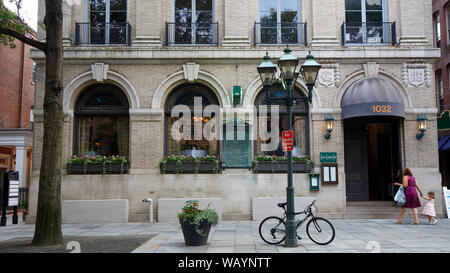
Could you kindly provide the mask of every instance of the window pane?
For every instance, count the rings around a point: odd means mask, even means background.
[[[93,23],[105,23],[106,15],[106,13],[104,12],[91,12],[90,17],[90,22]]]
[[[346,22],[349,23],[358,23],[362,22],[361,12],[346,12]]]
[[[260,0],[259,5],[260,3],[260,11],[275,11],[276,14],[277,6],[277,0]]]
[[[126,22],[127,16],[128,15],[124,12],[111,12],[110,17],[110,22],[113,23],[122,23]]]
[[[280,0],[281,2],[281,11],[297,11],[298,4],[298,0]]]
[[[113,10],[117,10],[126,11],[127,9],[127,1],[125,0],[110,0],[110,9]]]
[[[125,135],[123,131],[119,135],[118,128],[118,117],[97,117],[79,117],[79,136],[78,155],[100,155],[104,156],[121,155],[127,155],[127,149],[125,150],[123,142],[119,144],[119,136],[123,137]],[[121,118],[120,125],[122,131],[125,130],[128,132],[128,118]],[[128,135],[126,139],[120,141],[128,143]],[[123,151],[120,154],[119,147],[122,146]]]
[[[366,0],[366,10],[377,10],[381,11],[382,9],[382,0]]]
[[[106,11],[106,0],[90,0],[90,10],[93,11]]]
[[[348,10],[361,10],[361,0],[346,0],[345,3],[345,9]]]
[[[277,16],[276,11],[271,11],[273,12],[261,12],[260,14],[261,18],[260,19],[262,23],[266,22],[270,22],[275,23],[277,22]]]
[[[199,11],[212,11],[212,0],[196,0],[196,10]]]
[[[367,12],[366,15],[366,22],[377,22],[381,23],[383,20],[382,12]]]
[[[192,4],[191,0],[176,0],[175,3],[175,9],[178,10],[178,9],[183,10],[191,10],[192,8]]]
[[[297,11],[286,11],[281,13],[281,22],[288,22],[290,23],[297,22]]]

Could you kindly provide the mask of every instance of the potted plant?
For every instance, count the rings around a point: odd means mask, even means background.
[[[191,174],[204,173],[211,173],[216,174],[221,172],[221,168],[220,162],[215,155],[209,155],[200,157],[184,156],[183,155],[179,156],[171,155],[173,156],[167,156],[162,159],[160,163],[160,172],[163,174],[174,174],[187,173]]]
[[[182,229],[186,245],[191,246],[197,246],[206,245],[211,226],[212,225],[216,225],[218,222],[218,215],[214,209],[210,209],[209,206],[205,209],[199,209],[199,202],[196,200],[188,200],[182,208],[182,212],[178,214],[179,221]]]
[[[66,170],[67,174],[120,174],[127,173],[128,169],[128,162],[125,156],[90,156],[85,155],[83,156],[73,155],[66,164]]]
[[[253,170],[253,173],[287,173],[287,156],[282,156],[258,155],[253,162],[252,166]],[[303,157],[293,156],[292,159],[292,169],[294,173],[307,173],[313,171],[314,162],[307,157]]]

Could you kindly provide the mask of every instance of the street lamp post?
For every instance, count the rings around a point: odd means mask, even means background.
[[[308,100],[311,104],[312,100],[312,92],[319,70],[321,67],[314,59],[310,53],[307,55],[305,63],[301,66],[300,73],[295,70],[298,65],[298,59],[290,53],[291,51],[288,46],[284,51],[285,54],[279,59],[278,64],[281,71],[281,75],[286,84],[287,97],[285,97],[286,101],[287,119],[287,130],[292,130],[292,110],[291,108],[295,100]],[[297,240],[294,201],[295,196],[294,193],[292,165],[292,151],[287,151],[288,159],[288,168],[286,193],[287,197],[287,209],[286,232],[285,247],[294,247],[298,246]],[[271,63],[267,53],[263,61],[258,68],[258,72],[260,75],[266,94],[266,104],[268,105],[271,98],[269,91],[276,69],[275,65]],[[292,82],[294,82],[294,87],[297,77],[301,73],[304,80],[308,88],[308,96],[300,97],[292,97]]]

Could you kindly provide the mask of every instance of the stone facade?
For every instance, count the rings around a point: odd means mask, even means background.
[[[100,80],[117,85],[127,94],[130,106],[130,175],[63,175],[62,200],[105,199],[129,199],[130,221],[143,221],[148,219],[148,205],[141,200],[148,197],[156,201],[160,198],[193,197],[223,198],[223,219],[250,219],[252,197],[285,197],[286,174],[254,174],[246,169],[229,169],[220,174],[176,175],[159,173],[159,163],[164,154],[164,118],[163,111],[167,96],[176,86],[191,81],[204,84],[214,91],[223,109],[232,109],[232,86],[242,86],[242,103],[236,107],[248,112],[262,87],[256,68],[267,51],[274,61],[282,56],[283,45],[254,45],[255,22],[259,21],[259,0],[242,1],[214,0],[214,20],[219,26],[219,44],[215,46],[165,46],[166,22],[172,21],[173,0],[128,0],[128,21],[131,26],[131,46],[75,46],[75,22],[85,22],[85,1],[65,1],[64,26],[65,49],[64,82],[64,110],[66,114],[63,138],[63,157],[67,159],[72,155],[74,111],[75,101],[84,88]],[[396,43],[383,45],[342,45],[341,27],[345,17],[345,0],[302,0],[301,4],[302,22],[307,22],[307,46],[299,45],[289,46],[302,64],[309,49],[323,68],[313,92],[313,100],[310,110],[310,157],[316,164],[314,173],[320,173],[320,152],[337,152],[339,184],[335,185],[320,185],[320,192],[309,191],[309,179],[307,174],[294,174],[295,196],[310,196],[317,199],[321,212],[341,216],[346,213],[346,191],[344,137],[344,122],[341,118],[341,100],[348,87],[357,80],[367,77],[378,77],[389,81],[402,95],[405,106],[405,117],[402,128],[402,165],[411,168],[424,192],[434,190],[437,194],[437,204],[441,204],[440,174],[438,167],[435,83],[433,69],[440,52],[433,45],[431,0],[414,0],[386,1],[387,21],[396,23]],[[38,51],[31,52],[38,65],[32,185],[30,204],[30,220],[35,215],[37,196],[37,184],[41,158],[42,116],[42,102],[44,90],[44,55]],[[428,126],[423,139],[417,140],[417,117],[421,113],[428,117]],[[335,119],[331,140],[323,137],[326,132],[324,117],[331,113]],[[106,70],[101,78],[93,77],[93,63]],[[187,65],[194,63],[198,70],[193,74],[186,73]],[[305,83],[299,78],[295,85],[306,93]],[[40,1],[40,19],[44,14],[43,1]],[[39,38],[44,39],[45,33],[40,29]],[[442,213],[441,207],[436,205],[438,212]],[[63,170],[65,162],[60,162]]]

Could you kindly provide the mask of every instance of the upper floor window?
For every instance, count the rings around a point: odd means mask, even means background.
[[[343,35],[344,43],[371,44],[377,44],[394,43],[395,23],[387,22],[386,0],[345,0],[345,22],[343,26]]]
[[[440,48],[441,42],[441,37],[440,20],[440,15],[438,14],[437,13],[434,17],[433,21],[434,25],[434,30],[435,46],[438,48]]]
[[[301,24],[301,0],[259,0],[259,9],[260,23],[256,23],[256,43],[265,44],[300,44],[304,43],[304,30],[305,24]]]
[[[87,23],[76,23],[76,30],[77,34],[76,41],[77,44],[99,44],[103,45],[108,44],[129,44],[130,37],[130,27],[127,21],[127,0],[87,0],[88,5],[86,7],[85,15]]]
[[[167,30],[166,32],[168,41],[166,42],[169,44],[217,44],[217,23],[214,23],[214,0],[174,0],[173,17],[174,21],[166,25]]]

